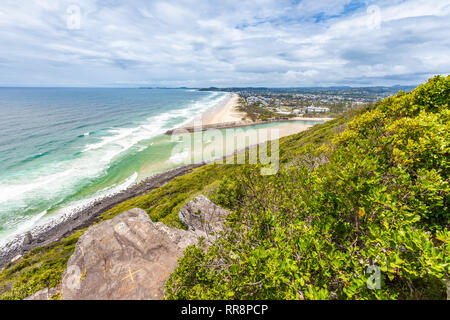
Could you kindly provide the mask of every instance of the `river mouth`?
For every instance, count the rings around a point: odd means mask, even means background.
[[[31,119],[15,135],[10,124],[1,127],[0,131],[10,135],[3,135],[0,141],[0,197],[0,247],[6,252],[20,252],[25,233],[30,232],[34,240],[34,245],[47,243],[55,238],[45,236],[71,232],[78,224],[69,221],[88,219],[86,212],[94,208],[102,208],[98,204],[106,199],[107,204],[113,205],[135,193],[135,187],[152,177],[170,177],[172,172],[210,161],[232,154],[249,146],[302,131],[319,122],[291,121],[250,125],[244,128],[238,128],[230,135],[228,130],[207,130],[200,136],[196,133],[189,133],[189,145],[202,147],[186,150],[186,144],[180,135],[169,136],[164,134],[167,130],[182,127],[221,107],[230,100],[231,95],[226,93],[173,90],[158,91],[131,89],[118,90],[70,89],[35,89],[28,92],[25,88],[24,99],[14,99],[18,93],[0,90],[0,95],[8,97],[24,111],[37,113],[35,119]],[[73,94],[88,96],[83,100],[74,103]],[[19,122],[21,115],[9,116],[10,123],[15,118]],[[234,144],[235,141],[245,141],[246,145]],[[276,135],[266,134],[273,130],[277,131]],[[257,140],[248,139],[253,133]],[[22,151],[13,153],[14,147]],[[151,108],[145,104],[152,102]]]
[[[178,166],[167,162],[173,144],[162,137],[163,133],[170,128],[188,123],[208,110],[222,104],[229,98],[229,94],[176,89],[158,90],[118,89],[92,89],[44,88],[40,89],[2,88],[0,92],[0,111],[7,116],[0,119],[0,245],[4,245],[8,240],[58,216],[69,215],[81,210],[99,199],[115,194],[152,175]]]

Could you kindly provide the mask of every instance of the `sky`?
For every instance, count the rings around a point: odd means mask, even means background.
[[[416,85],[437,74],[450,74],[450,0],[383,0],[377,1],[337,0],[303,0],[299,1],[271,0],[223,0],[219,1],[183,0],[176,1],[130,0],[0,0],[0,86],[140,87],[144,86],[189,87],[269,86],[275,87],[330,86]]]

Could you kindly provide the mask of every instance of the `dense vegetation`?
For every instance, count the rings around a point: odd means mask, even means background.
[[[348,112],[337,119],[314,127],[307,131],[280,139],[280,172],[273,176],[261,176],[258,165],[207,165],[144,195],[131,199],[104,213],[98,221],[107,220],[126,210],[136,207],[144,209],[154,221],[161,221],[173,227],[182,227],[177,212],[185,203],[200,193],[207,195],[215,202],[232,210],[228,223],[229,230],[213,247],[205,248],[201,245],[188,248],[178,267],[167,284],[167,299],[209,298],[214,299],[345,299],[446,298],[443,280],[449,277],[448,265],[449,247],[448,174],[449,108],[450,78],[435,77],[409,94],[400,93],[375,105]],[[54,244],[31,251],[22,259],[7,266],[0,274],[0,299],[22,299],[44,288],[57,286],[78,238],[84,230]],[[366,285],[371,265],[379,266],[381,273],[381,290],[369,290]]]
[[[178,267],[166,284],[168,299],[441,299],[446,297],[445,281],[449,279],[449,187],[448,182],[450,133],[449,126],[450,77],[435,77],[408,94],[401,92],[370,107],[352,120],[343,132],[334,134],[331,143],[324,143],[323,139],[303,141],[296,146],[298,153],[287,162],[276,176],[261,176],[257,168],[241,167],[220,183],[212,198],[221,205],[234,210],[228,219],[228,228],[221,238],[210,248],[205,248],[202,244],[188,248]]]
[[[57,287],[66,268],[67,262],[75,249],[76,242],[83,232],[79,231],[73,235],[53,244],[32,250],[22,259],[15,263],[10,263],[0,274],[0,299],[4,300],[23,299],[45,288],[50,288]]]

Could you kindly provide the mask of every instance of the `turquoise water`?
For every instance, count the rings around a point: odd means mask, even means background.
[[[31,228],[51,216],[69,214],[99,198],[122,190],[146,176],[175,167],[176,163],[170,161],[170,150],[176,144],[163,134],[166,130],[186,124],[207,110],[225,102],[229,98],[229,94],[176,89],[134,89],[0,88],[0,241]]]

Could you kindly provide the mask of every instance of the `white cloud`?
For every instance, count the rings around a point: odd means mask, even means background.
[[[209,86],[253,85],[296,86],[309,85],[418,83],[437,73],[450,73],[450,41],[447,34],[450,29],[450,6],[447,0],[367,1],[336,0],[331,6],[328,0],[303,0],[297,4],[291,1],[279,0],[201,2],[192,0],[158,1],[130,0],[126,2],[111,0],[79,0],[71,2],[62,0],[36,0],[23,3],[10,0],[2,0],[0,7],[0,58],[3,70],[0,74],[0,85],[119,85],[128,84]],[[67,7],[74,4],[81,8],[81,28],[73,31],[67,28]],[[369,5],[379,9],[379,26],[373,28],[371,12],[366,12]]]

